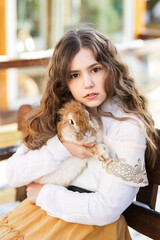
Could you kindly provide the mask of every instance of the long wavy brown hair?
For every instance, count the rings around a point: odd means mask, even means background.
[[[23,134],[23,141],[29,149],[40,149],[47,141],[49,139],[56,135],[57,131],[57,123],[58,119],[57,112],[62,106],[66,102],[73,98],[68,86],[70,67],[72,60],[82,47],[88,48],[92,50],[96,60],[103,65],[107,72],[106,82],[105,86],[107,95],[107,100],[111,99],[113,96],[117,96],[120,100],[121,108],[127,113],[132,113],[136,115],[141,119],[145,126],[147,143],[147,150],[149,155],[152,160],[149,164],[150,166],[154,166],[156,157],[156,140],[157,136],[153,120],[147,109],[147,102],[144,96],[138,89],[133,78],[129,74],[127,66],[121,61],[118,53],[115,47],[107,37],[93,29],[82,29],[78,30],[70,30],[63,36],[57,44],[54,50],[53,55],[50,61],[47,78],[47,86],[39,107],[33,110],[24,123]],[[102,111],[101,106],[99,106],[98,110],[101,115],[114,118],[120,121],[124,121],[129,118],[118,118],[110,113]]]

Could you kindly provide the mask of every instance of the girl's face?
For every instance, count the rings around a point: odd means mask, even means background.
[[[79,52],[75,55],[71,63],[70,75],[70,79],[68,85],[69,88],[75,100],[76,100],[88,107],[97,107],[104,102],[107,96],[105,89],[105,86],[106,72],[103,66],[98,62],[96,60],[92,51],[88,48],[81,48]]]

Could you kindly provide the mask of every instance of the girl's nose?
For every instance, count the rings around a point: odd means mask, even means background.
[[[94,85],[94,83],[91,75],[90,74],[86,74],[85,76],[84,74],[84,87],[87,88],[92,88]]]

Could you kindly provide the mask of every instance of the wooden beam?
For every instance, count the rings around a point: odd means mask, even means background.
[[[43,57],[39,59],[13,59],[1,61],[1,57],[0,60],[0,69],[13,68],[29,67],[38,66],[47,66],[49,62],[50,57]]]
[[[124,213],[128,226],[132,227],[132,228],[141,233],[153,239],[158,240],[160,236],[160,213],[149,208],[148,206],[137,201],[138,202],[133,202],[129,207]]]
[[[0,29],[0,55],[5,55],[6,53],[6,13],[5,15],[6,9],[6,2],[5,0],[1,0],[0,3],[0,22],[2,23]]]
[[[6,55],[6,0],[1,0],[0,3],[0,22],[2,23],[0,29],[0,55]],[[0,108],[3,109],[7,109],[7,72],[5,71],[0,71]]]
[[[146,6],[147,8],[146,4],[146,0],[135,0],[135,9],[134,24],[135,22],[134,31],[134,35],[136,40],[138,38],[136,37],[140,34],[141,30],[145,28],[145,20]]]

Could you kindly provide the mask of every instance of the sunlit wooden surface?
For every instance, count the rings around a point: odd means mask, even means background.
[[[2,148],[12,146],[16,144],[20,140],[21,136],[21,132],[17,130],[17,124],[10,124],[8,125],[0,126],[0,148]]]

